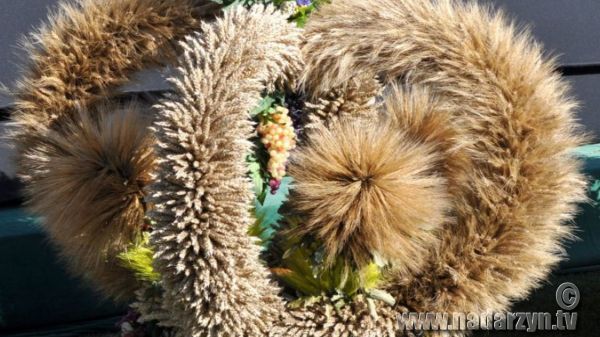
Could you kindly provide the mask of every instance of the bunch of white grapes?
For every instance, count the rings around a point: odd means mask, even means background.
[[[292,122],[287,107],[278,106],[270,112],[267,118],[263,118],[257,129],[262,141],[269,154],[269,160],[267,169],[271,177],[277,183],[281,181],[286,173],[286,164],[289,158],[291,150],[295,148],[296,144],[296,137]]]

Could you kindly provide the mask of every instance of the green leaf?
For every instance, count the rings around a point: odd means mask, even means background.
[[[262,98],[258,105],[250,111],[250,117],[254,117],[267,111],[276,103],[276,98],[270,95],[266,95],[266,96]]]
[[[266,229],[262,227],[263,218],[260,216],[256,215],[256,210],[252,208],[252,212],[255,219],[255,221],[248,231],[248,235],[261,239],[263,246],[266,239],[267,233],[266,234]]]
[[[332,280],[329,289],[333,290],[338,289],[342,289],[347,281],[347,274],[348,270],[345,263],[340,263],[341,258],[337,260],[335,264],[329,272],[331,280]]]
[[[284,259],[285,266],[297,273],[306,276],[310,276],[310,279],[314,279],[313,273],[312,266],[310,262],[310,254],[307,250],[302,247],[296,247],[289,250]]]
[[[304,274],[294,271],[290,269],[280,268],[273,268],[272,271],[275,275],[290,287],[300,293],[304,296],[318,296],[321,294],[321,290],[318,284],[312,277],[310,274]]]
[[[379,267],[375,263],[371,263],[361,269],[360,273],[360,277],[362,286],[362,288],[367,289],[371,289],[376,288],[379,284],[381,280],[381,272]]]
[[[292,181],[290,177],[285,177],[282,181],[280,187],[275,195],[271,194],[265,184],[261,194],[255,199],[254,216],[256,220],[249,233],[260,238],[265,248],[269,245],[277,229],[282,218],[281,214],[279,212],[281,207],[286,200],[289,193],[289,187]]]
[[[260,196],[264,192],[265,188],[265,182],[261,173],[261,166],[258,162],[255,156],[250,155],[247,160],[248,164],[249,175],[254,185],[254,189],[255,195]]]
[[[344,294],[350,297],[354,296],[361,288],[361,282],[359,273],[358,273],[354,271],[348,273],[347,279],[341,290]]]
[[[145,233],[141,239],[126,250],[127,251],[121,253],[117,256],[123,266],[128,269],[134,272],[135,276],[141,281],[154,283],[160,281],[160,274],[154,270],[153,263],[153,257],[154,253],[149,244],[149,234]]]
[[[291,308],[296,309],[303,307],[308,307],[312,305],[317,304],[323,301],[323,297],[321,296],[304,296],[306,297],[299,298],[290,302],[289,302],[287,306]]]

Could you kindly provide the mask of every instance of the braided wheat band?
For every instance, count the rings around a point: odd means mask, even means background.
[[[247,233],[254,220],[250,213],[254,196],[245,159],[251,150],[250,138],[255,132],[249,113],[260,99],[261,92],[278,81],[288,82],[299,72],[301,63],[300,30],[287,22],[287,15],[267,8],[256,7],[248,11],[240,8],[229,11],[213,24],[203,26],[203,35],[188,38],[182,45],[183,52],[175,77],[171,79],[175,90],[158,104],[159,114],[155,127],[158,164],[155,181],[149,188],[151,202],[156,206],[149,216],[157,222],[151,240],[156,250],[156,265],[163,276],[164,298],[178,318],[182,336],[206,336],[212,331],[222,336],[266,336],[283,311],[283,301],[278,297],[279,289],[270,283],[268,272],[259,259],[260,248]]]

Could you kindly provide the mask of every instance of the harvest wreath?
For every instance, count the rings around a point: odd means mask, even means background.
[[[133,337],[156,333],[191,336],[408,336],[414,332],[400,330],[395,317],[401,312],[498,312],[527,295],[561,258],[561,240],[571,236],[570,220],[584,194],[584,180],[569,150],[582,143],[568,89],[527,33],[516,31],[501,15],[475,4],[451,0],[355,0],[324,3],[277,1],[267,6],[261,1],[227,6],[206,0],[82,0],[74,5],[64,4],[43,29],[32,35],[29,51],[31,62],[17,89],[14,139],[20,152],[18,163],[30,210],[43,217],[46,230],[72,271],[96,284],[107,296],[132,303],[122,334]],[[114,93],[138,70],[158,65],[172,65],[171,88],[152,108],[143,102],[122,103]],[[425,333],[462,336],[464,331]]]

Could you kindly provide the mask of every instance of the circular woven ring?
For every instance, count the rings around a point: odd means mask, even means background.
[[[94,281],[112,297],[129,297],[138,289],[138,307],[144,319],[156,319],[182,336],[355,336],[411,336],[397,324],[397,315],[404,312],[484,313],[501,311],[525,296],[542,281],[561,258],[563,239],[572,237],[570,223],[578,203],[586,198],[578,161],[569,153],[584,140],[573,117],[574,102],[568,97],[568,87],[526,32],[519,32],[500,15],[478,5],[454,0],[412,0],[334,1],[313,15],[303,32],[287,22],[285,15],[271,8],[231,9],[216,21],[198,23],[216,8],[203,2],[151,0],[86,0],[77,8],[65,5],[49,26],[34,37],[40,43],[31,46],[32,64],[18,89],[15,139],[20,151],[19,165],[30,209],[42,216],[50,237],[75,272]],[[260,249],[248,234],[253,196],[245,162],[254,130],[248,113],[263,92],[298,79],[308,101],[306,113],[311,124],[304,142],[292,156],[290,172],[296,182],[289,204],[307,217],[307,223],[335,253],[351,246],[351,256],[358,257],[374,248],[390,261],[384,290],[393,297],[393,305],[360,297],[338,309],[327,297],[302,306],[289,305],[260,259]],[[170,55],[169,44],[197,29],[203,33],[190,35],[174,49],[180,51],[170,93],[160,100],[153,125],[138,106],[109,106],[103,101],[134,72]],[[154,221],[151,239],[162,291],[153,298],[142,297],[146,289],[114,260],[138,232],[145,215]],[[360,195],[377,188],[394,197],[394,211],[386,211],[380,202],[377,215],[392,220],[378,223],[362,213],[356,231],[331,230],[316,218],[334,226],[347,200],[341,191],[313,186],[337,186],[346,179]],[[357,168],[379,168],[366,174]],[[356,149],[359,156],[344,155]]]

